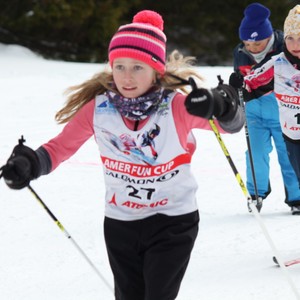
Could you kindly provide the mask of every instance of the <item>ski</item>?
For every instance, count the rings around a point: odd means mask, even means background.
[[[290,265],[300,264],[300,258],[295,258],[297,259],[289,260],[284,262],[284,265],[287,267],[292,266]],[[276,263],[279,267],[279,264],[275,256],[273,256],[273,260],[275,264]]]

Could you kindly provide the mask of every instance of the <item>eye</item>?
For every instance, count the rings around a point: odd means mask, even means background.
[[[117,64],[113,67],[117,70],[123,70],[124,68],[124,66],[120,64]]]
[[[136,65],[132,68],[136,71],[138,71],[143,69],[144,68],[140,65]]]

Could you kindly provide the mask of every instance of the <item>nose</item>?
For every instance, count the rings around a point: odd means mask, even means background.
[[[299,50],[300,48],[300,40],[298,39],[295,43],[294,45],[297,50]]]
[[[132,72],[129,70],[125,70],[124,73],[124,79],[128,81],[130,81],[132,78]]]

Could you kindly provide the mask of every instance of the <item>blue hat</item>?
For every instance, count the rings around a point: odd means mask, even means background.
[[[259,3],[251,3],[244,11],[244,17],[240,24],[239,31],[239,36],[242,41],[259,41],[267,38],[271,36],[273,32],[272,24],[269,19],[270,14],[270,10],[266,7]]]

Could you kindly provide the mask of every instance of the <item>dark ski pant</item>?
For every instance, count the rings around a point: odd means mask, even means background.
[[[191,253],[198,231],[199,215],[198,211],[180,216],[167,216],[160,213],[142,220],[132,221],[122,221],[116,220],[106,217],[104,223],[104,231],[109,260],[114,277],[116,300],[174,300],[177,295],[190,258]]]
[[[300,185],[300,143],[294,143],[290,141],[286,140],[285,141],[288,154],[291,164],[293,167],[297,178],[292,179],[296,182],[297,182],[298,188]],[[290,206],[295,205],[300,205],[300,199],[297,201],[290,202],[288,203]]]

